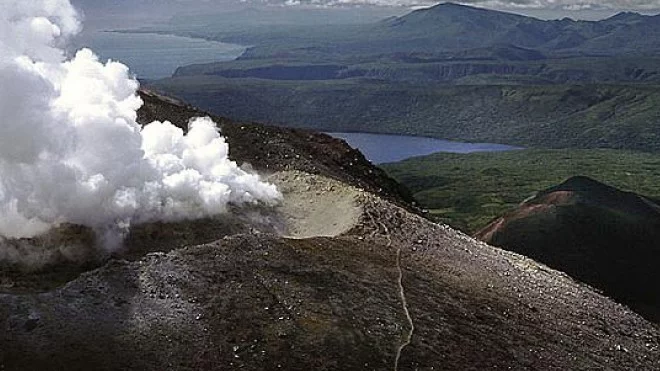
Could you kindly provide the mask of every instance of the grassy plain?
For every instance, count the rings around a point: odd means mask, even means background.
[[[469,233],[473,233],[486,225],[493,219],[502,215],[536,192],[558,184],[575,175],[585,175],[625,191],[631,191],[653,198],[660,198],[660,155],[640,152],[601,149],[597,150],[524,150],[496,153],[450,154],[441,153],[410,159],[396,163],[382,165],[388,174],[408,187],[423,207],[427,208],[433,217]]]

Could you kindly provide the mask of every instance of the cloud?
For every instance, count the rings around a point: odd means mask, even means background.
[[[225,212],[228,204],[275,203],[281,196],[274,186],[243,170],[228,158],[228,146],[209,117],[191,120],[187,134],[168,122],[154,122],[142,128],[136,122],[137,110],[143,104],[137,94],[138,84],[125,65],[115,62],[102,63],[90,49],[80,50],[70,59],[65,56],[63,45],[81,29],[76,13],[68,0],[3,0],[0,4],[0,164],[0,237],[31,237],[61,223],[70,223],[88,226],[104,234],[110,231],[126,231],[131,224],[160,220],[171,221],[215,215]]]
[[[573,11],[588,10],[604,10],[608,9],[617,10],[632,10],[647,11],[660,9],[660,0],[544,0],[462,0],[455,3],[498,9],[536,9],[559,10]],[[273,4],[282,4],[292,6],[334,6],[365,5],[388,6],[411,7],[425,7],[434,5],[439,3],[435,1],[417,0],[285,0],[287,1],[271,0],[266,3]],[[255,1],[255,3],[264,3],[264,1]]]
[[[476,5],[497,8],[527,8],[540,9],[563,10],[607,9],[626,10],[647,10],[660,9],[660,0],[566,0],[468,0],[460,2],[467,5]]]
[[[248,4],[252,6],[267,5],[290,7],[337,7],[360,6],[383,6],[412,8],[427,7],[440,3],[439,1],[427,0],[72,0],[85,7],[107,6],[111,5],[115,7],[132,6],[151,4],[156,4],[158,8],[166,8],[176,4],[185,6],[185,9],[190,9],[196,5],[203,6],[214,6],[219,9],[231,6],[238,6]],[[575,11],[594,10],[620,10],[647,11],[660,10],[660,0],[457,0],[453,2],[462,4],[497,9],[526,9]]]

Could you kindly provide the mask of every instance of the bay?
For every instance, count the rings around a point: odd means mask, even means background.
[[[224,43],[194,38],[152,33],[136,33],[114,32],[99,30],[93,30],[82,34],[74,40],[71,49],[76,50],[85,47],[92,49],[103,61],[110,59],[121,62],[129,66],[131,72],[141,79],[157,79],[170,77],[178,67],[193,64],[234,60],[246,50],[245,46]]]

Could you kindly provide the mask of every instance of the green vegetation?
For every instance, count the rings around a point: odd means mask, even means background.
[[[418,135],[453,140],[510,144],[526,147],[563,148],[610,148],[660,152],[660,87],[645,85],[611,85],[459,86],[424,83],[410,83],[357,79],[300,81],[239,78],[226,78],[202,75],[179,77],[155,82],[152,86],[209,111],[231,118],[326,131],[351,131]]]
[[[474,57],[456,58],[451,56],[430,58],[413,54],[372,57],[349,54],[329,60],[325,55],[314,55],[315,49],[306,49],[307,53],[304,58],[300,55],[281,57],[257,58],[248,58],[254,50],[249,51],[241,59],[233,61],[185,66],[178,69],[175,76],[212,75],[226,77],[250,77],[274,80],[288,79],[278,75],[279,69],[286,68],[303,70],[317,67],[330,65],[338,68],[334,74],[318,76],[326,80],[358,77],[394,81],[449,83],[460,85],[479,85],[494,84],[504,81],[523,85],[563,83],[623,82],[632,83],[657,83],[660,79],[660,56],[627,56],[604,58],[571,58],[563,59],[521,60],[514,59],[515,50],[504,48],[489,51],[482,57]],[[298,80],[308,80],[307,76],[301,74],[294,79]],[[493,53],[502,54],[501,58]]]
[[[471,234],[485,226],[493,219],[502,215],[536,192],[558,184],[575,175],[585,175],[625,191],[630,191],[654,198],[660,198],[660,155],[636,152],[612,150],[522,150],[509,152],[494,153],[450,154],[441,153],[410,159],[396,163],[381,165],[389,174],[408,187],[423,207],[428,208],[431,216]]]

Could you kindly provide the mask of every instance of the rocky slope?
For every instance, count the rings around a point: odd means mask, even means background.
[[[591,369],[652,370],[660,368],[660,331],[633,312],[558,272],[516,254],[485,245],[447,227],[434,224],[411,212],[397,185],[339,141],[307,132],[225,122],[221,123],[235,159],[250,162],[259,170],[268,170],[284,194],[284,203],[275,209],[235,210],[236,229],[195,228],[195,220],[186,226],[143,226],[142,240],[122,255],[53,289],[0,293],[0,370],[152,370],[283,369],[302,370],[361,369],[374,370]],[[180,120],[195,110],[147,94],[142,119],[169,116]],[[185,243],[207,239],[207,243]]]
[[[523,254],[569,274],[577,279],[588,283],[630,306],[654,321],[660,321],[660,299],[655,282],[660,282],[660,275],[656,268],[660,260],[660,207],[653,201],[633,193],[623,192],[586,177],[573,177],[559,185],[540,192],[537,196],[524,202],[519,208],[498,219],[477,233],[476,237],[490,244]]]
[[[313,174],[319,174],[358,186],[391,200],[395,200],[406,205],[414,200],[407,189],[386,175],[384,171],[371,165],[359,151],[348,146],[341,140],[311,131],[290,129],[235,121],[211,115],[220,126],[222,133],[226,138],[231,150],[230,157],[241,163],[246,163],[263,172],[270,172],[293,169]],[[174,99],[163,96],[153,91],[143,90],[141,96],[145,104],[138,113],[138,122],[147,123],[156,120],[167,120],[185,129],[189,118],[208,114]]]

